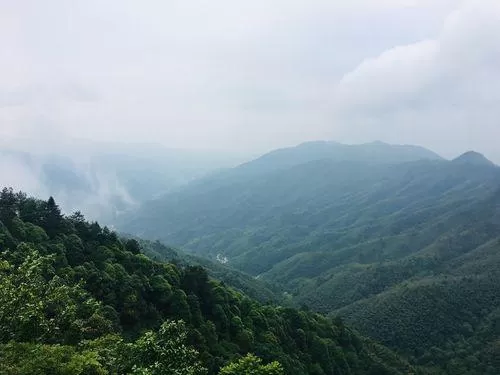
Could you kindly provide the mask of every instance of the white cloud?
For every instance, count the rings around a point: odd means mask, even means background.
[[[341,138],[359,141],[377,137],[396,142],[419,143],[433,147],[451,156],[470,148],[486,152],[491,157],[500,160],[500,153],[495,139],[500,135],[500,90],[500,2],[493,0],[467,1],[447,17],[437,38],[389,49],[375,58],[368,59],[343,77],[335,88],[332,102],[334,119]]]

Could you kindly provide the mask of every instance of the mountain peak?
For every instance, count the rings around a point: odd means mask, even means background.
[[[468,164],[479,165],[483,165],[494,166],[495,164],[484,156],[484,155],[475,151],[468,151],[453,160],[453,162],[458,163]]]

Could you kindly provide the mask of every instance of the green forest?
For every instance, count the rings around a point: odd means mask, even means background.
[[[137,240],[124,238],[95,222],[87,222],[80,212],[65,216],[52,197],[44,201],[4,188],[0,196],[0,374],[7,374],[222,374],[404,374],[427,373],[422,369],[417,369],[388,349],[358,334],[338,319],[312,312],[257,302],[218,280],[213,279],[203,267],[155,261],[148,258]]]

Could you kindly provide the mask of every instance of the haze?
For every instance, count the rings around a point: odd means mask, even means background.
[[[499,163],[500,153],[497,146],[500,112],[500,2],[496,0],[461,1],[443,0],[360,0],[347,2],[319,0],[233,1],[132,1],[0,0],[0,137],[4,143],[16,143],[51,149],[75,139],[121,142],[156,142],[168,147],[235,151],[253,154],[310,140],[329,139],[353,143],[377,140],[426,146],[448,158],[473,148]]]

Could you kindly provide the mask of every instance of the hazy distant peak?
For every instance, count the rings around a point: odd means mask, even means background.
[[[361,145],[370,146],[391,146],[391,145],[385,142],[379,140],[375,140],[377,141],[369,142]]]
[[[241,166],[247,173],[251,170],[258,173],[274,171],[280,169],[292,167],[298,165],[320,160],[331,160],[339,162],[355,162],[375,164],[396,164],[424,160],[440,160],[443,158],[432,151],[419,146],[405,145],[393,145],[378,141],[364,144],[344,144],[333,141],[320,141],[322,140],[302,143],[294,147],[284,148],[272,151],[252,161],[246,163]]]
[[[495,164],[484,156],[484,155],[475,151],[468,151],[453,160],[453,162],[458,163],[470,164],[479,165],[483,165],[494,166]]]

